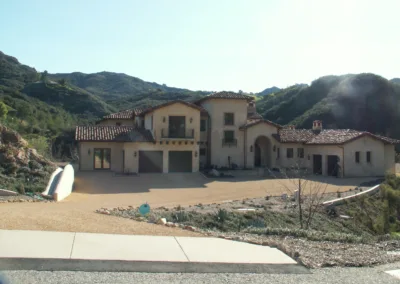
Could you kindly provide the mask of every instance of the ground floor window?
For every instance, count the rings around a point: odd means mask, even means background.
[[[300,158],[304,158],[304,148],[297,148],[297,157]]]
[[[287,158],[293,158],[294,154],[292,153],[294,152],[293,148],[287,148]]]
[[[111,149],[109,148],[95,148],[94,151],[94,169],[110,169],[111,165]]]
[[[366,159],[367,163],[371,163],[371,151],[367,151],[366,154]]]

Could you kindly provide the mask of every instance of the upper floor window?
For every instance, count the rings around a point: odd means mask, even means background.
[[[121,126],[121,122],[116,122],[116,126]]]
[[[355,161],[356,163],[360,163],[360,153],[361,152],[357,151],[355,153]]]
[[[280,148],[279,147],[275,150],[277,150],[277,159],[281,158],[280,157]]]
[[[153,123],[154,121],[153,120],[153,116],[151,116],[151,123],[150,121],[151,125],[151,129],[152,131],[154,127]]]
[[[234,113],[224,113],[224,125],[234,125]]]
[[[300,158],[304,158],[304,148],[297,148],[297,157]]]
[[[287,158],[293,158],[294,154],[294,152],[293,148],[287,148]]]
[[[366,159],[367,163],[371,163],[371,151],[367,151],[366,154]]]
[[[230,131],[224,131],[224,138],[225,142],[230,143],[228,142],[233,142],[234,140],[234,131],[228,130]]]
[[[200,127],[200,131],[206,131],[206,120],[205,119],[201,119]]]

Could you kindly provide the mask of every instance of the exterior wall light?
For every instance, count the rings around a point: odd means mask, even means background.
[[[277,151],[276,150],[276,146],[274,144],[273,148],[273,152]]]
[[[195,156],[196,158],[198,156],[198,152],[196,150],[194,154]]]
[[[137,157],[137,151],[134,151],[134,157]]]
[[[92,150],[88,149],[88,155],[91,155],[91,151]]]
[[[166,121],[166,117],[164,116],[162,120],[164,124]]]
[[[250,148],[250,152],[253,152],[253,145],[251,145]]]
[[[310,155],[308,155],[308,160],[310,160]]]
[[[191,116],[190,121],[191,124],[193,122],[193,118]]]

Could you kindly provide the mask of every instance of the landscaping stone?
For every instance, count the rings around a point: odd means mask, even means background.
[[[159,220],[158,218],[157,224],[163,225],[167,224],[167,222],[166,218],[160,218]]]

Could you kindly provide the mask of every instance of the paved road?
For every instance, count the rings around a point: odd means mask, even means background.
[[[198,283],[242,283],[263,284],[267,283],[286,284],[316,284],[325,283],[352,284],[357,283],[370,284],[398,284],[400,280],[388,275],[385,271],[396,269],[400,269],[400,263],[387,265],[373,268],[333,268],[313,270],[312,274],[292,275],[247,274],[168,274],[130,273],[99,273],[77,272],[50,272],[28,271],[7,271],[1,272],[10,280],[10,284],[20,283],[39,284],[66,284],[113,283],[117,284],[146,283],[185,283],[189,284]]]

